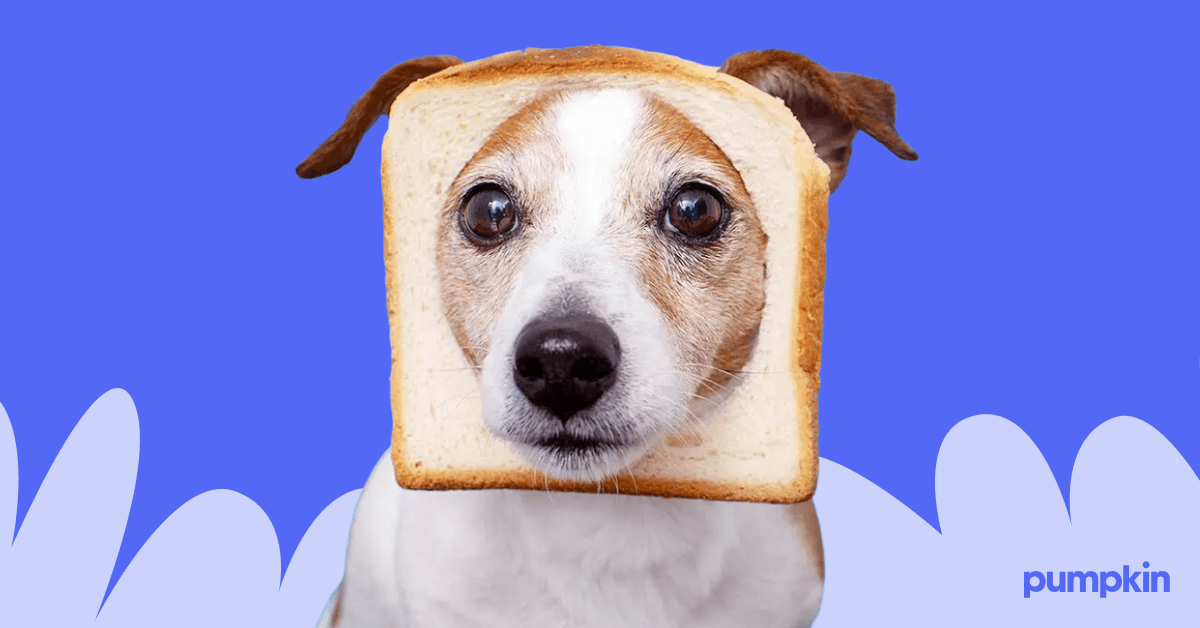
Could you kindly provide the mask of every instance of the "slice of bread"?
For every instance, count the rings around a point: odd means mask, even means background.
[[[829,169],[817,156],[807,134],[783,102],[718,70],[665,55],[618,48],[593,47],[561,50],[526,50],[455,66],[413,83],[398,96],[391,107],[382,163],[388,304],[393,360],[391,388],[394,423],[392,454],[397,481],[409,489],[476,489],[495,488],[605,492],[707,499],[785,503],[806,500],[814,492],[818,475],[817,418]],[[635,88],[655,95],[688,117],[724,151],[741,175],[768,235],[766,301],[757,346],[744,370],[748,374],[707,421],[703,433],[673,437],[619,475],[599,485],[558,481],[536,472],[483,426],[476,377],[442,313],[435,259],[436,217],[450,183],[495,129],[543,90],[577,84]]]

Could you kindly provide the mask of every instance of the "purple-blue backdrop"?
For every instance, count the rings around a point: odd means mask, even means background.
[[[113,581],[157,526],[187,499],[212,488],[236,489],[261,505],[278,529],[285,567],[308,524],[334,498],[360,485],[390,439],[389,366],[378,167],[384,120],[366,137],[353,163],[332,177],[302,182],[292,168],[338,125],[350,104],[389,66],[415,56],[450,53],[470,60],[514,49],[602,43],[662,51],[712,65],[741,50],[775,47],[800,51],[828,67],[888,80],[897,88],[898,128],[922,159],[904,163],[862,135],[847,178],[830,205],[820,452],[884,487],[936,527],[933,475],[938,446],[950,426],[972,414],[995,413],[1014,421],[1035,440],[1064,489],[1079,445],[1096,425],[1119,414],[1140,417],[1164,433],[1194,466],[1200,451],[1200,256],[1196,177],[1195,10],[1181,3],[1089,4],[1058,8],[1044,2],[934,3],[482,3],[216,2],[23,3],[6,6],[1,21],[4,144],[0,196],[0,398],[13,422],[20,458],[19,523],[67,434],[95,398],[115,386],[129,390],[140,412],[142,453],[132,511]]]

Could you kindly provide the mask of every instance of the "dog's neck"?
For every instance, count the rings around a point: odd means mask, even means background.
[[[514,591],[534,586],[590,626],[611,625],[615,608],[641,619],[659,616],[653,625],[669,625],[710,601],[734,569],[742,543],[739,532],[744,531],[745,512],[728,503],[625,495],[545,492],[541,491],[489,491],[462,498],[479,500],[480,512],[492,515],[486,534],[491,562],[503,556],[518,557],[521,567],[512,572]]]
[[[508,524],[516,538],[532,556],[540,557],[547,565],[561,563],[608,571],[638,571],[663,563],[685,561],[688,556],[704,556],[709,552],[697,552],[698,547],[717,548],[731,546],[735,543],[733,511],[727,504],[697,500],[673,499],[614,494],[561,493],[538,491],[496,491],[492,500],[498,519]],[[702,572],[719,571],[723,557],[714,552],[706,558],[708,564],[693,565]]]
[[[482,625],[510,627],[536,625],[675,627],[685,625],[707,628],[747,625],[780,626],[807,625],[820,599],[819,575],[786,508],[771,504],[691,500],[628,495],[501,490],[402,493],[400,524],[393,537],[398,549],[393,569],[404,587],[386,595],[400,594],[417,625]],[[372,543],[364,537],[356,539],[365,557],[387,555],[388,542]]]

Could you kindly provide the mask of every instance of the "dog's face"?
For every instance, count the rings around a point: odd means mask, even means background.
[[[596,480],[621,470],[667,435],[688,428],[729,387],[750,356],[761,319],[764,294],[766,236],[739,174],[718,146],[674,108],[639,91],[586,89],[546,93],[501,125],[451,184],[439,223],[438,262],[445,314],[468,359],[478,367],[485,425],[548,475],[565,479]]]
[[[485,424],[549,476],[593,481],[616,473],[672,432],[685,430],[731,388],[752,352],[763,309],[766,235],[738,172],[716,144],[675,109],[638,90],[577,89],[546,93],[502,124],[456,177],[441,208],[437,248],[444,312],[468,360],[478,369]],[[895,132],[895,96],[888,84],[855,74],[833,73],[797,53],[772,50],[739,53],[718,69],[782,100],[801,124],[829,171],[829,191],[835,191],[846,174],[854,136],[861,129],[905,160],[918,156]],[[410,83],[461,63],[455,56],[413,58],[390,69],[354,104],[341,127],[296,168],[302,178],[322,177],[348,163],[365,133]],[[608,54],[579,48],[571,55]]]

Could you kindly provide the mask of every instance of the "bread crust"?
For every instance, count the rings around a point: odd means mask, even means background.
[[[626,48],[595,45],[562,49],[530,49],[506,53],[452,67],[418,81],[413,87],[435,87],[462,84],[478,84],[527,77],[567,77],[592,73],[659,76],[669,76],[673,78],[693,77],[707,80],[717,73],[715,68],[708,68],[667,55]],[[700,72],[701,67],[712,72]]]
[[[403,346],[395,297],[400,289],[395,257],[397,253],[393,194],[386,150],[381,170],[384,207],[385,258],[392,359],[391,392],[393,415],[392,459],[397,483],[408,489],[433,490],[515,489],[613,493],[697,499],[781,503],[794,503],[808,500],[815,491],[818,465],[817,414],[825,271],[825,244],[827,228],[828,171],[802,172],[801,205],[796,210],[804,224],[799,230],[800,265],[795,294],[798,300],[793,310],[791,373],[803,407],[797,414],[800,421],[803,448],[793,482],[773,483],[619,476],[600,482],[571,482],[550,478],[535,470],[451,469],[429,469],[406,454],[402,405],[403,375],[400,371]],[[403,106],[406,96],[424,90],[502,82],[525,78],[559,78],[565,83],[595,74],[660,78],[699,83],[706,89],[717,89],[743,97],[756,98],[768,106],[786,110],[778,100],[714,69],[666,55],[623,48],[591,46],[556,50],[528,49],[451,67],[412,84],[393,106]]]

